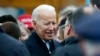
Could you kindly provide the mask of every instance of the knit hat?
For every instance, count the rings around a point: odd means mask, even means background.
[[[32,16],[27,14],[23,14],[19,16],[18,19],[20,21],[29,29],[33,29],[32,21],[31,17]]]

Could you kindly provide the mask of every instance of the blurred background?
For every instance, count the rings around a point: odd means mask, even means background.
[[[90,0],[0,0],[0,16],[7,14],[10,14],[16,18],[20,15],[23,14],[31,14],[33,9],[37,6],[41,4],[48,4],[53,5],[56,9],[56,10],[58,14],[60,10],[69,5],[81,6],[86,4],[87,6],[90,2]]]

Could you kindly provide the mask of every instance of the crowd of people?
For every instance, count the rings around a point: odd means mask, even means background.
[[[0,16],[0,48],[1,48],[0,52],[0,56],[100,56],[100,20],[100,0],[91,0],[91,5],[86,5],[78,7],[73,5],[68,6],[62,10],[60,11],[58,19],[58,24],[56,18],[57,16],[55,7],[51,5],[47,4],[42,4],[33,9],[32,14],[33,15],[24,14],[17,17],[19,18],[14,18],[14,17],[10,15],[6,15]]]

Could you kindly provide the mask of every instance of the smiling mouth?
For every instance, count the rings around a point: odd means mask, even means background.
[[[48,32],[45,34],[54,34],[54,32]]]
[[[46,34],[51,35],[55,34],[53,33],[55,32],[46,32]]]

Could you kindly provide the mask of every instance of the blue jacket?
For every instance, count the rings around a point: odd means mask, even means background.
[[[24,44],[15,39],[14,39],[3,32],[2,28],[0,26],[0,56],[30,56],[30,55]]]
[[[37,34],[38,33],[34,32],[28,37],[30,38],[26,40],[25,43],[31,55],[32,56],[49,56],[50,55],[48,50],[45,44],[40,38]],[[54,40],[51,40],[52,44],[52,50],[50,51],[54,51],[56,47],[57,48],[59,45],[60,47],[60,44]]]

